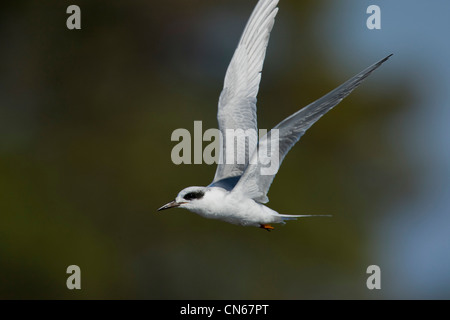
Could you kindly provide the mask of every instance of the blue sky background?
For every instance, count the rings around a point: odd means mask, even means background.
[[[389,129],[393,142],[418,164],[420,181],[418,197],[407,198],[384,209],[388,212],[382,220],[372,226],[372,244],[376,251],[384,277],[383,291],[391,297],[414,298],[437,298],[450,297],[450,98],[450,42],[448,34],[450,30],[450,21],[447,16],[450,11],[450,1],[352,1],[331,1],[329,6],[324,7],[328,19],[317,21],[317,27],[333,36],[324,38],[323,49],[331,51],[337,60],[350,65],[355,62],[352,54],[352,61],[347,59],[350,50],[358,52],[365,59],[370,56],[374,60],[379,59],[379,52],[394,53],[389,66],[383,70],[393,76],[403,74],[408,76],[408,81],[413,85],[417,99],[411,104],[407,113],[403,113],[394,118]],[[364,13],[370,4],[378,4],[381,10],[382,30],[368,30],[365,26],[366,19],[369,15]]]

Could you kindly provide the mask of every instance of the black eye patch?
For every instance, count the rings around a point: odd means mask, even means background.
[[[192,192],[185,194],[183,198],[186,200],[201,199],[204,195],[204,193],[202,192]]]

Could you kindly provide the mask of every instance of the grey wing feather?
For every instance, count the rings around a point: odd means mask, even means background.
[[[232,176],[234,177],[230,177],[219,180],[212,183],[207,187],[219,187],[224,189],[228,191],[232,191],[235,186],[239,180],[241,176]]]
[[[391,56],[390,55],[367,68],[324,96],[283,120],[268,133],[260,139],[258,149],[261,152],[255,151],[253,154],[249,164],[241,178],[233,190],[233,192],[239,192],[250,198],[261,203],[268,203],[267,193],[274,178],[284,158],[288,152],[309,128],[325,114],[345,98],[368,76]],[[275,170],[266,170],[270,174],[264,174],[264,164],[274,160],[272,159],[276,159],[276,166]],[[277,149],[272,147],[277,145]],[[277,133],[274,129],[278,129]]]
[[[279,0],[259,0],[247,24],[225,75],[224,86],[219,99],[217,118],[222,137],[219,160],[213,183],[228,177],[240,176],[246,168],[248,160],[256,147],[257,141],[256,97],[258,92],[262,69],[271,30],[278,10],[277,5]],[[226,129],[234,129],[251,130],[254,134],[249,137],[248,146],[253,146],[253,150],[242,143],[240,138],[234,150],[227,150]],[[245,152],[245,161],[241,162],[234,161],[238,152]]]

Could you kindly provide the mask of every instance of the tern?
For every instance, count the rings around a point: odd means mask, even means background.
[[[220,220],[237,225],[258,227],[270,231],[275,228],[270,224],[280,223],[302,217],[318,216],[316,215],[294,215],[280,214],[264,205],[268,200],[267,193],[276,174],[262,174],[262,161],[250,161],[257,158],[259,150],[271,143],[271,133],[277,131],[277,147],[278,168],[288,152],[293,146],[314,123],[351,93],[360,83],[389,58],[392,54],[367,68],[324,96],[283,120],[268,133],[261,137],[253,150],[245,150],[247,156],[244,163],[218,163],[215,175],[211,184],[205,187],[199,186],[191,186],[180,191],[175,200],[161,207],[158,211],[174,208],[183,208],[207,218]],[[227,129],[257,130],[256,103],[262,69],[270,34],[278,11],[278,0],[259,0],[248,21],[226,72],[223,89],[220,95],[217,114],[219,129],[225,138]],[[227,154],[226,143],[222,142],[220,146],[221,156]]]

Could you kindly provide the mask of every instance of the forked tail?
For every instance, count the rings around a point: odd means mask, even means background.
[[[297,218],[312,217],[332,217],[332,215],[293,215],[280,214],[276,215],[283,219],[283,221],[286,220],[296,220]]]

